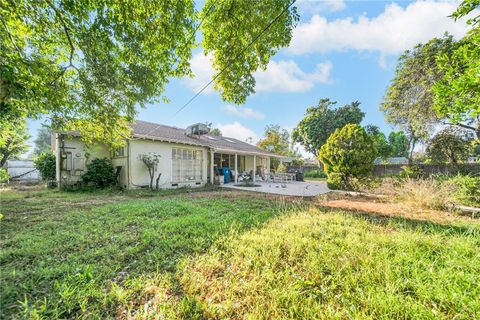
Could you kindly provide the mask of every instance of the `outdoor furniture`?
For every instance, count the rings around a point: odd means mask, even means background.
[[[294,173],[273,173],[271,176],[272,181],[275,182],[283,182],[281,183],[291,182],[295,181],[296,174]]]

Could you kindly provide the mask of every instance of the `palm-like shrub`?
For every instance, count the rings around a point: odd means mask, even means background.
[[[376,155],[376,151],[373,142],[369,136],[361,126],[354,124],[348,124],[341,129],[337,129],[330,136],[327,141],[321,148],[319,154],[319,158],[324,165],[324,169],[328,176],[327,182],[332,189],[344,188],[348,189],[352,189],[352,179],[368,176],[372,172]]]

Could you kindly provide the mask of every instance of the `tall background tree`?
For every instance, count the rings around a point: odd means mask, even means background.
[[[411,162],[414,149],[418,142],[426,141],[429,137],[435,125],[439,122],[440,118],[433,108],[433,84],[443,76],[443,72],[437,67],[436,61],[438,54],[450,54],[455,46],[454,41],[451,35],[446,35],[442,38],[435,38],[424,44],[419,44],[411,50],[407,50],[399,59],[394,78],[388,88],[381,105],[381,110],[384,112],[387,122],[391,123],[402,129],[405,133],[408,139],[409,151],[407,156]]]
[[[386,159],[390,157],[392,153],[392,148],[390,144],[389,144],[385,135],[377,126],[371,125],[367,125],[365,128],[366,133],[369,135],[373,143],[376,150],[376,156],[382,158],[382,159]]]
[[[409,144],[408,139],[403,131],[391,131],[388,137],[388,141],[391,151],[391,155],[389,156],[396,157],[408,157],[409,149]]]
[[[279,155],[289,156],[293,156],[294,152],[290,148],[290,136],[287,130],[282,128],[278,125],[266,125],[264,132],[264,138],[257,143],[257,147],[261,149],[269,151],[275,153]],[[271,166],[276,169],[280,162],[278,159],[271,159]]]
[[[257,143],[257,147],[280,155],[288,155],[290,151],[289,148],[290,142],[289,138],[290,136],[287,130],[282,128],[278,125],[266,125],[264,132],[264,138]]]
[[[25,122],[19,121],[20,122],[7,123],[3,123],[0,127],[0,167],[4,166],[7,160],[17,157],[26,152],[30,147],[25,143],[30,137],[28,131],[26,127]]]
[[[194,0],[154,1],[51,0],[40,1],[20,0],[0,1],[0,110],[3,122],[16,121],[48,115],[54,129],[78,129],[86,143],[99,140],[113,147],[123,144],[124,139],[129,133],[129,122],[134,119],[139,107],[167,98],[162,95],[170,78],[192,75],[189,64],[193,48],[197,45],[194,34],[197,28],[203,34],[201,44],[206,53],[213,53],[214,85],[224,100],[241,103],[253,92],[255,83],[252,73],[258,69],[265,69],[270,59],[280,48],[288,45],[292,36],[292,30],[298,21],[298,14],[291,0],[239,1],[229,0],[224,1],[206,0],[200,12],[196,12]]]
[[[473,152],[472,136],[468,131],[452,127],[448,127],[435,135],[429,142],[427,149],[427,155],[433,162],[440,163],[447,163],[455,165],[459,162],[467,159]]]
[[[51,151],[51,138],[52,132],[49,128],[45,127],[41,127],[43,128],[38,129],[36,139],[35,137],[34,144],[34,148],[33,152],[35,156],[39,156],[42,153]]]
[[[363,119],[365,114],[360,109],[360,102],[356,101],[341,107],[336,107],[336,102],[326,98],[319,100],[318,105],[307,109],[304,117],[293,131],[292,136],[293,141],[302,144],[308,152],[310,152],[317,157],[320,148],[327,140],[330,135],[337,129],[343,128],[347,124],[359,124]]]
[[[218,128],[214,128],[210,130],[210,134],[217,136],[222,136],[222,133],[220,129]]]

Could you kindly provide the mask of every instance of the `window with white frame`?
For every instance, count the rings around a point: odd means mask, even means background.
[[[172,182],[179,182],[200,181],[202,178],[202,150],[198,150],[177,148],[172,148]]]

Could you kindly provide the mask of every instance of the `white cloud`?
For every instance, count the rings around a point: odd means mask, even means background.
[[[211,64],[211,55],[206,56],[201,52],[194,55],[190,61],[192,73],[195,76],[191,78],[187,78],[184,80],[187,86],[196,92],[202,89],[212,78],[214,74],[214,71]],[[214,93],[213,84],[212,83],[201,93],[205,94]]]
[[[235,122],[228,124],[224,124],[218,123],[215,127],[221,130],[223,136],[227,137],[231,137],[237,139],[241,141],[246,141],[246,139],[252,138],[252,143],[254,144],[259,141],[259,136],[252,130],[235,121]]]
[[[222,107],[222,110],[227,113],[236,116],[246,119],[255,119],[259,120],[264,119],[264,114],[261,113],[253,110],[254,109],[243,107],[238,107],[230,105],[225,105],[227,106]]]
[[[300,24],[294,31],[292,41],[288,49],[293,54],[303,54],[317,52],[344,51],[348,50],[369,51],[376,51],[386,55],[397,54],[411,48],[418,43],[427,41],[433,37],[441,37],[446,30],[458,38],[465,34],[467,27],[462,21],[455,21],[448,17],[455,9],[459,3],[449,2],[439,2],[431,0],[414,2],[404,8],[394,3],[387,5],[382,13],[375,17],[369,18],[363,14],[358,19],[346,18],[329,21],[324,17],[315,14],[309,22]]]
[[[300,92],[307,91],[312,88],[317,83],[326,83],[330,82],[330,73],[333,65],[329,62],[318,64],[312,73],[306,73],[292,60],[278,62],[272,61],[268,64],[266,71],[258,71],[254,73],[256,81],[255,92]]]
[[[309,73],[305,72],[292,60],[285,61],[283,60],[279,62],[270,61],[265,71],[257,71],[253,74],[256,81],[255,92],[302,92],[310,90],[316,83],[326,83],[330,82],[330,75],[332,68],[332,64],[328,62],[318,64],[313,72]],[[211,55],[206,56],[202,53],[198,53],[191,58],[191,67],[194,77],[188,78],[184,80],[187,86],[196,92],[200,90],[212,79],[214,72],[211,63]],[[201,93],[205,94],[214,93],[213,84],[212,84]]]

